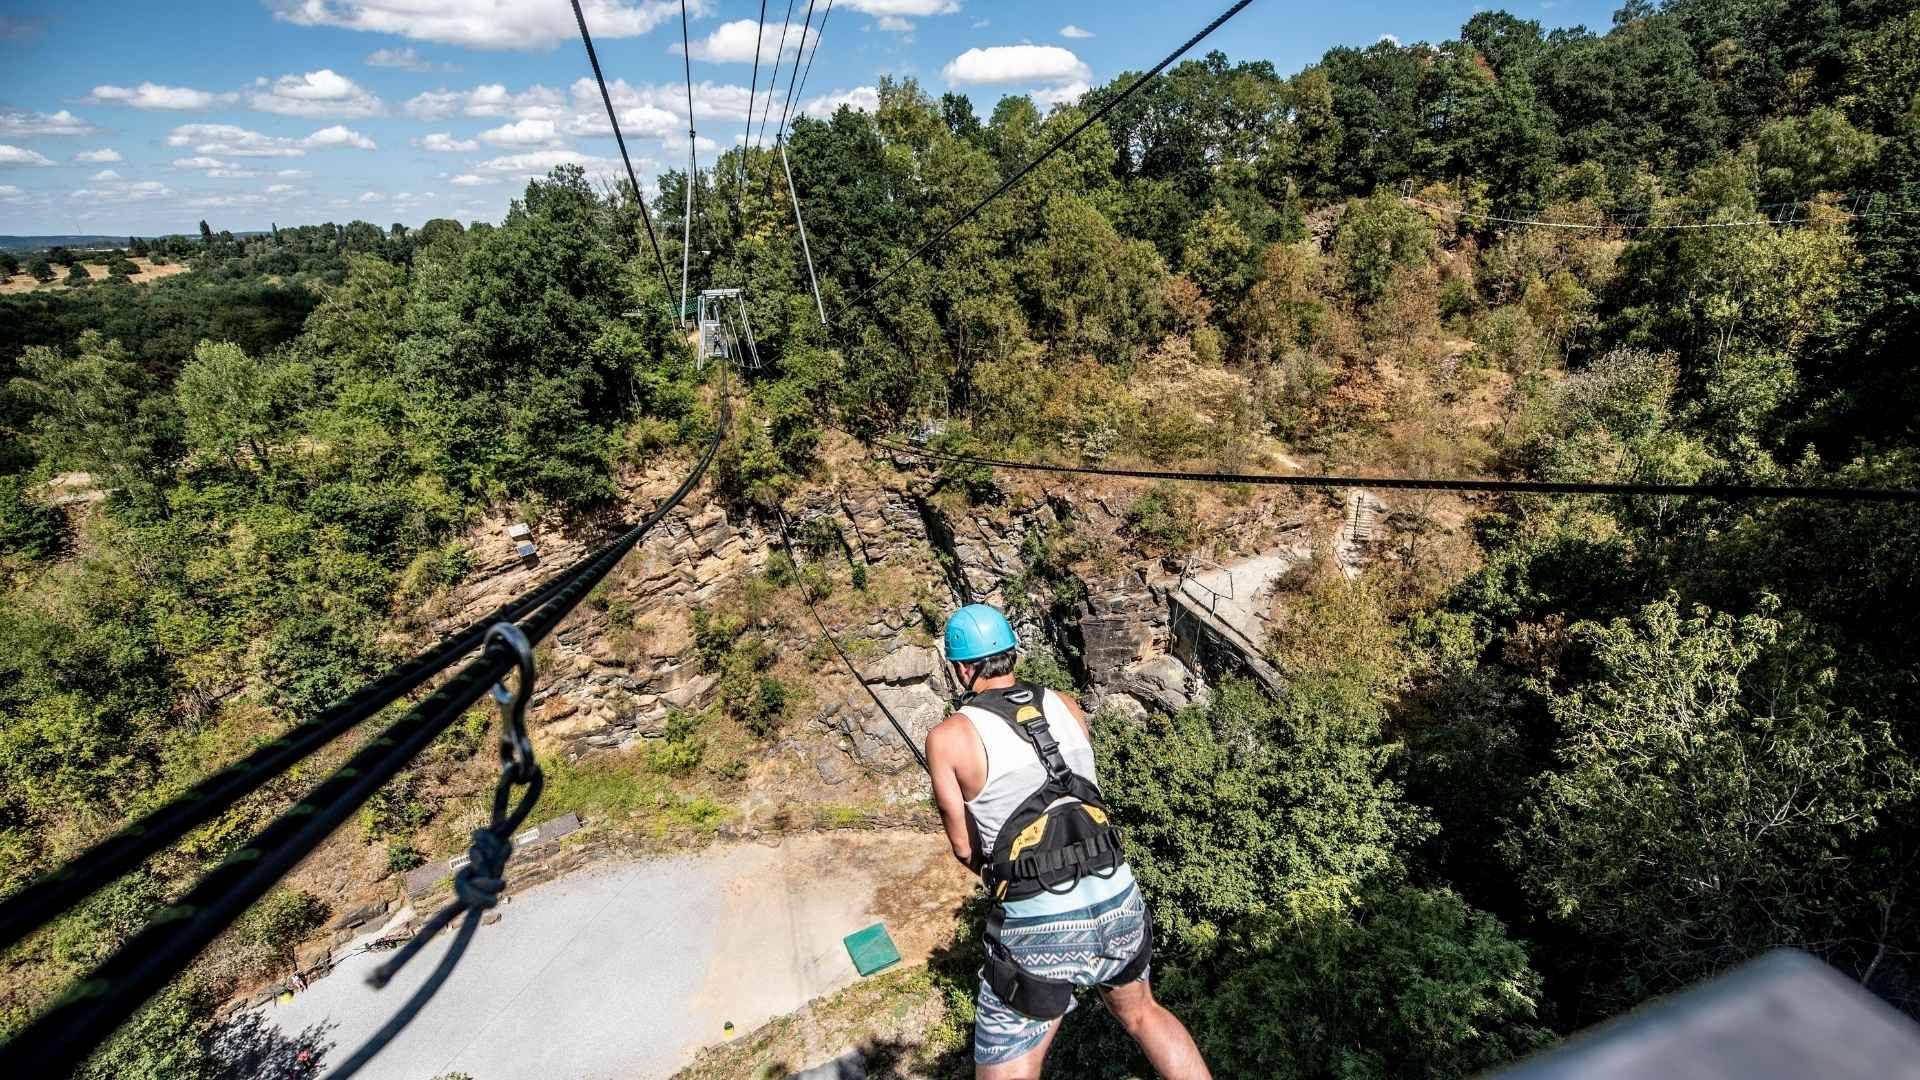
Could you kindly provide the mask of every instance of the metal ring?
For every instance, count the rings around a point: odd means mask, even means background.
[[[523,631],[514,623],[502,621],[489,627],[483,643],[488,649],[497,641],[504,642],[516,655],[520,676],[517,690],[509,691],[504,680],[495,684],[490,694],[500,709],[503,725],[500,742],[500,757],[502,768],[515,783],[530,779],[536,767],[533,750],[525,725],[525,717],[536,675],[533,647]]]

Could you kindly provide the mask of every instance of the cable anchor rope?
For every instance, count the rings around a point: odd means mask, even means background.
[[[505,867],[514,850],[513,835],[524,822],[543,791],[545,782],[524,723],[536,676],[533,647],[527,635],[514,623],[500,622],[489,628],[484,644],[489,651],[501,644],[513,652],[518,670],[517,684],[510,690],[504,677],[490,690],[502,722],[498,744],[500,767],[488,825],[473,832],[466,863],[454,876],[455,898],[437,911],[391,958],[374,969],[365,980],[375,989],[383,989],[403,967],[458,915],[467,915],[458,938],[432,974],[397,1013],[328,1078],[346,1080],[384,1049],[429,1001],[462,956],[485,911],[496,906],[506,886]],[[508,811],[514,788],[526,789]]]

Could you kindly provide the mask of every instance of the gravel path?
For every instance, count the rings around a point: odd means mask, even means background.
[[[428,1080],[449,1072],[466,1072],[478,1080],[561,1080],[668,1076],[703,1046],[719,1040],[728,1019],[742,1033],[857,979],[840,939],[880,918],[876,892],[927,876],[945,847],[937,834],[899,832],[791,837],[777,849],[748,842],[672,859],[606,865],[514,895],[498,923],[481,927],[461,964],[420,1016],[359,1075],[367,1080]],[[290,1003],[269,1008],[271,1022],[289,1036],[317,1024],[330,1026],[329,1064],[345,1059],[426,978],[454,936],[446,932],[426,948],[385,991],[373,991],[363,979],[385,954],[353,956]],[[929,897],[951,891],[948,872],[927,880]]]

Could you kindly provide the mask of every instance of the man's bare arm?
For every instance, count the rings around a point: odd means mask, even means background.
[[[974,873],[980,872],[971,844],[971,833],[967,823],[964,795],[953,766],[956,755],[960,749],[956,736],[965,730],[952,725],[957,718],[962,726],[967,723],[964,718],[950,716],[947,721],[935,727],[928,737],[929,766],[935,798],[954,857]]]

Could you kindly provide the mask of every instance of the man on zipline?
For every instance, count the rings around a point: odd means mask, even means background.
[[[1107,1005],[1162,1076],[1177,1080],[1211,1076],[1182,1022],[1154,1000],[1149,981],[1151,923],[1099,791],[1088,723],[1073,697],[1017,683],[1013,675],[1018,643],[1007,619],[993,607],[975,604],[956,611],[945,626],[945,652],[965,696],[959,709],[932,730],[926,745],[934,792],[955,857],[983,878],[989,902],[985,936],[988,957],[977,990],[974,1047],[976,1077],[991,1080],[1037,1079],[1060,1018],[1074,1007],[1073,987],[1099,986]]]

